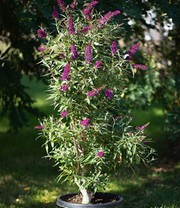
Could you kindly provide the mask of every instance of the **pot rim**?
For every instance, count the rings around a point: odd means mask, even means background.
[[[64,200],[63,199],[68,197],[68,196],[70,197],[75,195],[79,193],[73,193],[61,195],[58,197],[56,205],[59,206],[63,206],[69,208],[96,208],[94,207],[101,208],[114,208],[120,206],[123,202],[123,197],[120,196],[116,194],[110,193],[96,192],[95,194],[96,196],[100,196],[104,195],[116,197],[117,201],[113,202],[111,202],[100,204],[79,204],[67,202]]]

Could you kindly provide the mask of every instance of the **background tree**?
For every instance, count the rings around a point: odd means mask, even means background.
[[[10,126],[15,130],[24,125],[28,123],[27,112],[37,115],[38,111],[32,107],[33,102],[34,102],[26,91],[26,87],[21,82],[22,76],[25,74],[30,77],[34,76],[38,79],[42,78],[43,70],[38,64],[37,66],[38,59],[34,53],[37,49],[40,44],[36,38],[34,34],[41,22],[47,23],[51,15],[51,7],[49,1],[31,1],[9,0],[2,0],[0,7],[0,39],[1,43],[0,64],[1,68],[0,73],[0,114],[1,116],[5,115],[9,117]],[[2,43],[6,45],[4,51],[2,48]]]

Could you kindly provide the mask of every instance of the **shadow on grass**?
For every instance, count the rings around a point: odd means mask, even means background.
[[[47,159],[43,158],[45,152],[43,148],[41,148],[43,141],[41,140],[35,140],[37,133],[30,128],[26,128],[20,132],[16,135],[10,134],[0,133],[0,143],[1,141],[0,150],[0,208],[18,208],[25,207],[32,208],[36,207],[41,208],[48,207],[50,208],[55,206],[56,197],[61,194],[69,192],[69,189],[73,191],[73,187],[71,187],[65,184],[61,185],[56,183],[56,179],[58,172],[57,167],[53,167],[53,163]]]
[[[3,207],[8,208],[12,206],[14,208],[26,207],[29,208],[35,207],[40,208],[48,207],[51,208],[55,207],[55,204],[57,196],[66,193],[74,191],[73,188],[65,184],[62,185],[55,182],[55,174],[50,172],[47,174],[31,175],[27,172],[24,172],[24,174],[20,173],[12,173],[1,172],[0,179],[0,207],[2,208]],[[32,165],[32,169],[34,168]]]
[[[0,139],[1,143],[0,150],[0,208],[55,208],[55,202],[58,195],[70,192],[78,191],[74,187],[67,184],[57,184],[55,180],[58,173],[57,167],[53,167],[52,161],[42,158],[45,154],[44,148],[41,148],[43,140],[35,140],[37,132],[32,130],[32,128],[26,128],[16,135],[0,133]],[[177,208],[180,204],[180,173],[180,167],[177,166],[170,168],[159,166],[146,171],[140,170],[136,176],[122,171],[118,177],[114,179],[107,191],[118,193],[124,197],[124,203],[122,208],[158,208]]]
[[[155,167],[145,173],[144,172],[137,176],[131,176],[126,175],[126,177],[122,177],[115,180],[110,189],[111,192],[117,193],[122,196],[123,196],[124,200],[124,204],[123,204],[122,208],[133,208],[131,207],[138,208],[176,208],[180,207],[180,167],[176,166],[169,168],[170,167],[158,168]]]
[[[1,141],[0,150],[0,208],[55,208],[55,204],[57,196],[65,193],[77,191],[76,188],[67,184],[57,184],[55,180],[58,173],[57,167],[53,167],[53,162],[42,157],[46,154],[43,148],[41,147],[44,141],[40,139],[36,140],[37,135],[37,131],[33,130],[33,127],[25,128],[16,135],[10,134],[0,133],[0,143]],[[124,197],[124,203],[121,208],[176,208],[180,207],[180,166],[177,166],[168,168],[161,165],[153,168],[147,171],[141,170],[135,176],[129,173],[128,174],[122,170],[118,178],[114,179],[107,191],[119,194]]]

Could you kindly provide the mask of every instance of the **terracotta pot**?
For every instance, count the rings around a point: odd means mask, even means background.
[[[88,204],[78,204],[67,202],[69,198],[73,197],[73,196],[77,195],[77,193],[67,194],[59,196],[57,200],[57,207],[66,208],[116,208],[122,205],[123,201],[123,198],[118,195],[109,193],[105,193],[97,192],[94,196],[94,198],[98,200],[99,199],[105,199],[107,200],[109,198],[111,202],[104,203]]]

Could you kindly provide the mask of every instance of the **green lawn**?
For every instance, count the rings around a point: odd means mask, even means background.
[[[24,128],[17,134],[12,133],[6,134],[5,131],[7,129],[8,123],[6,119],[2,118],[0,122],[0,208],[55,208],[55,202],[58,195],[69,192],[76,191],[76,187],[71,186],[67,184],[56,183],[57,169],[49,160],[42,158],[45,154],[44,150],[41,146],[43,142],[42,140],[36,140],[37,135],[37,131],[34,130],[34,126],[38,123],[38,118],[30,117],[31,122],[30,122],[29,126]],[[117,193],[124,197],[124,203],[122,208],[176,208],[180,207],[180,164],[163,164],[159,158],[159,161],[153,164],[153,166],[149,168],[143,168],[137,169],[135,173],[123,170],[117,176],[113,176],[112,182],[108,186],[107,191]],[[154,146],[158,148],[158,152],[160,151],[162,158],[165,153],[167,148],[167,144],[164,140],[163,127],[163,112],[161,108],[157,106],[145,111],[134,111],[134,117],[137,118],[136,124],[142,124],[149,121],[151,122],[149,129],[147,132],[154,140]],[[45,86],[41,83],[37,83],[33,80],[32,85],[29,91],[37,101],[34,106],[41,108],[43,112],[50,112],[52,108],[49,107],[47,101],[45,101]],[[22,81],[28,84],[27,77]]]

